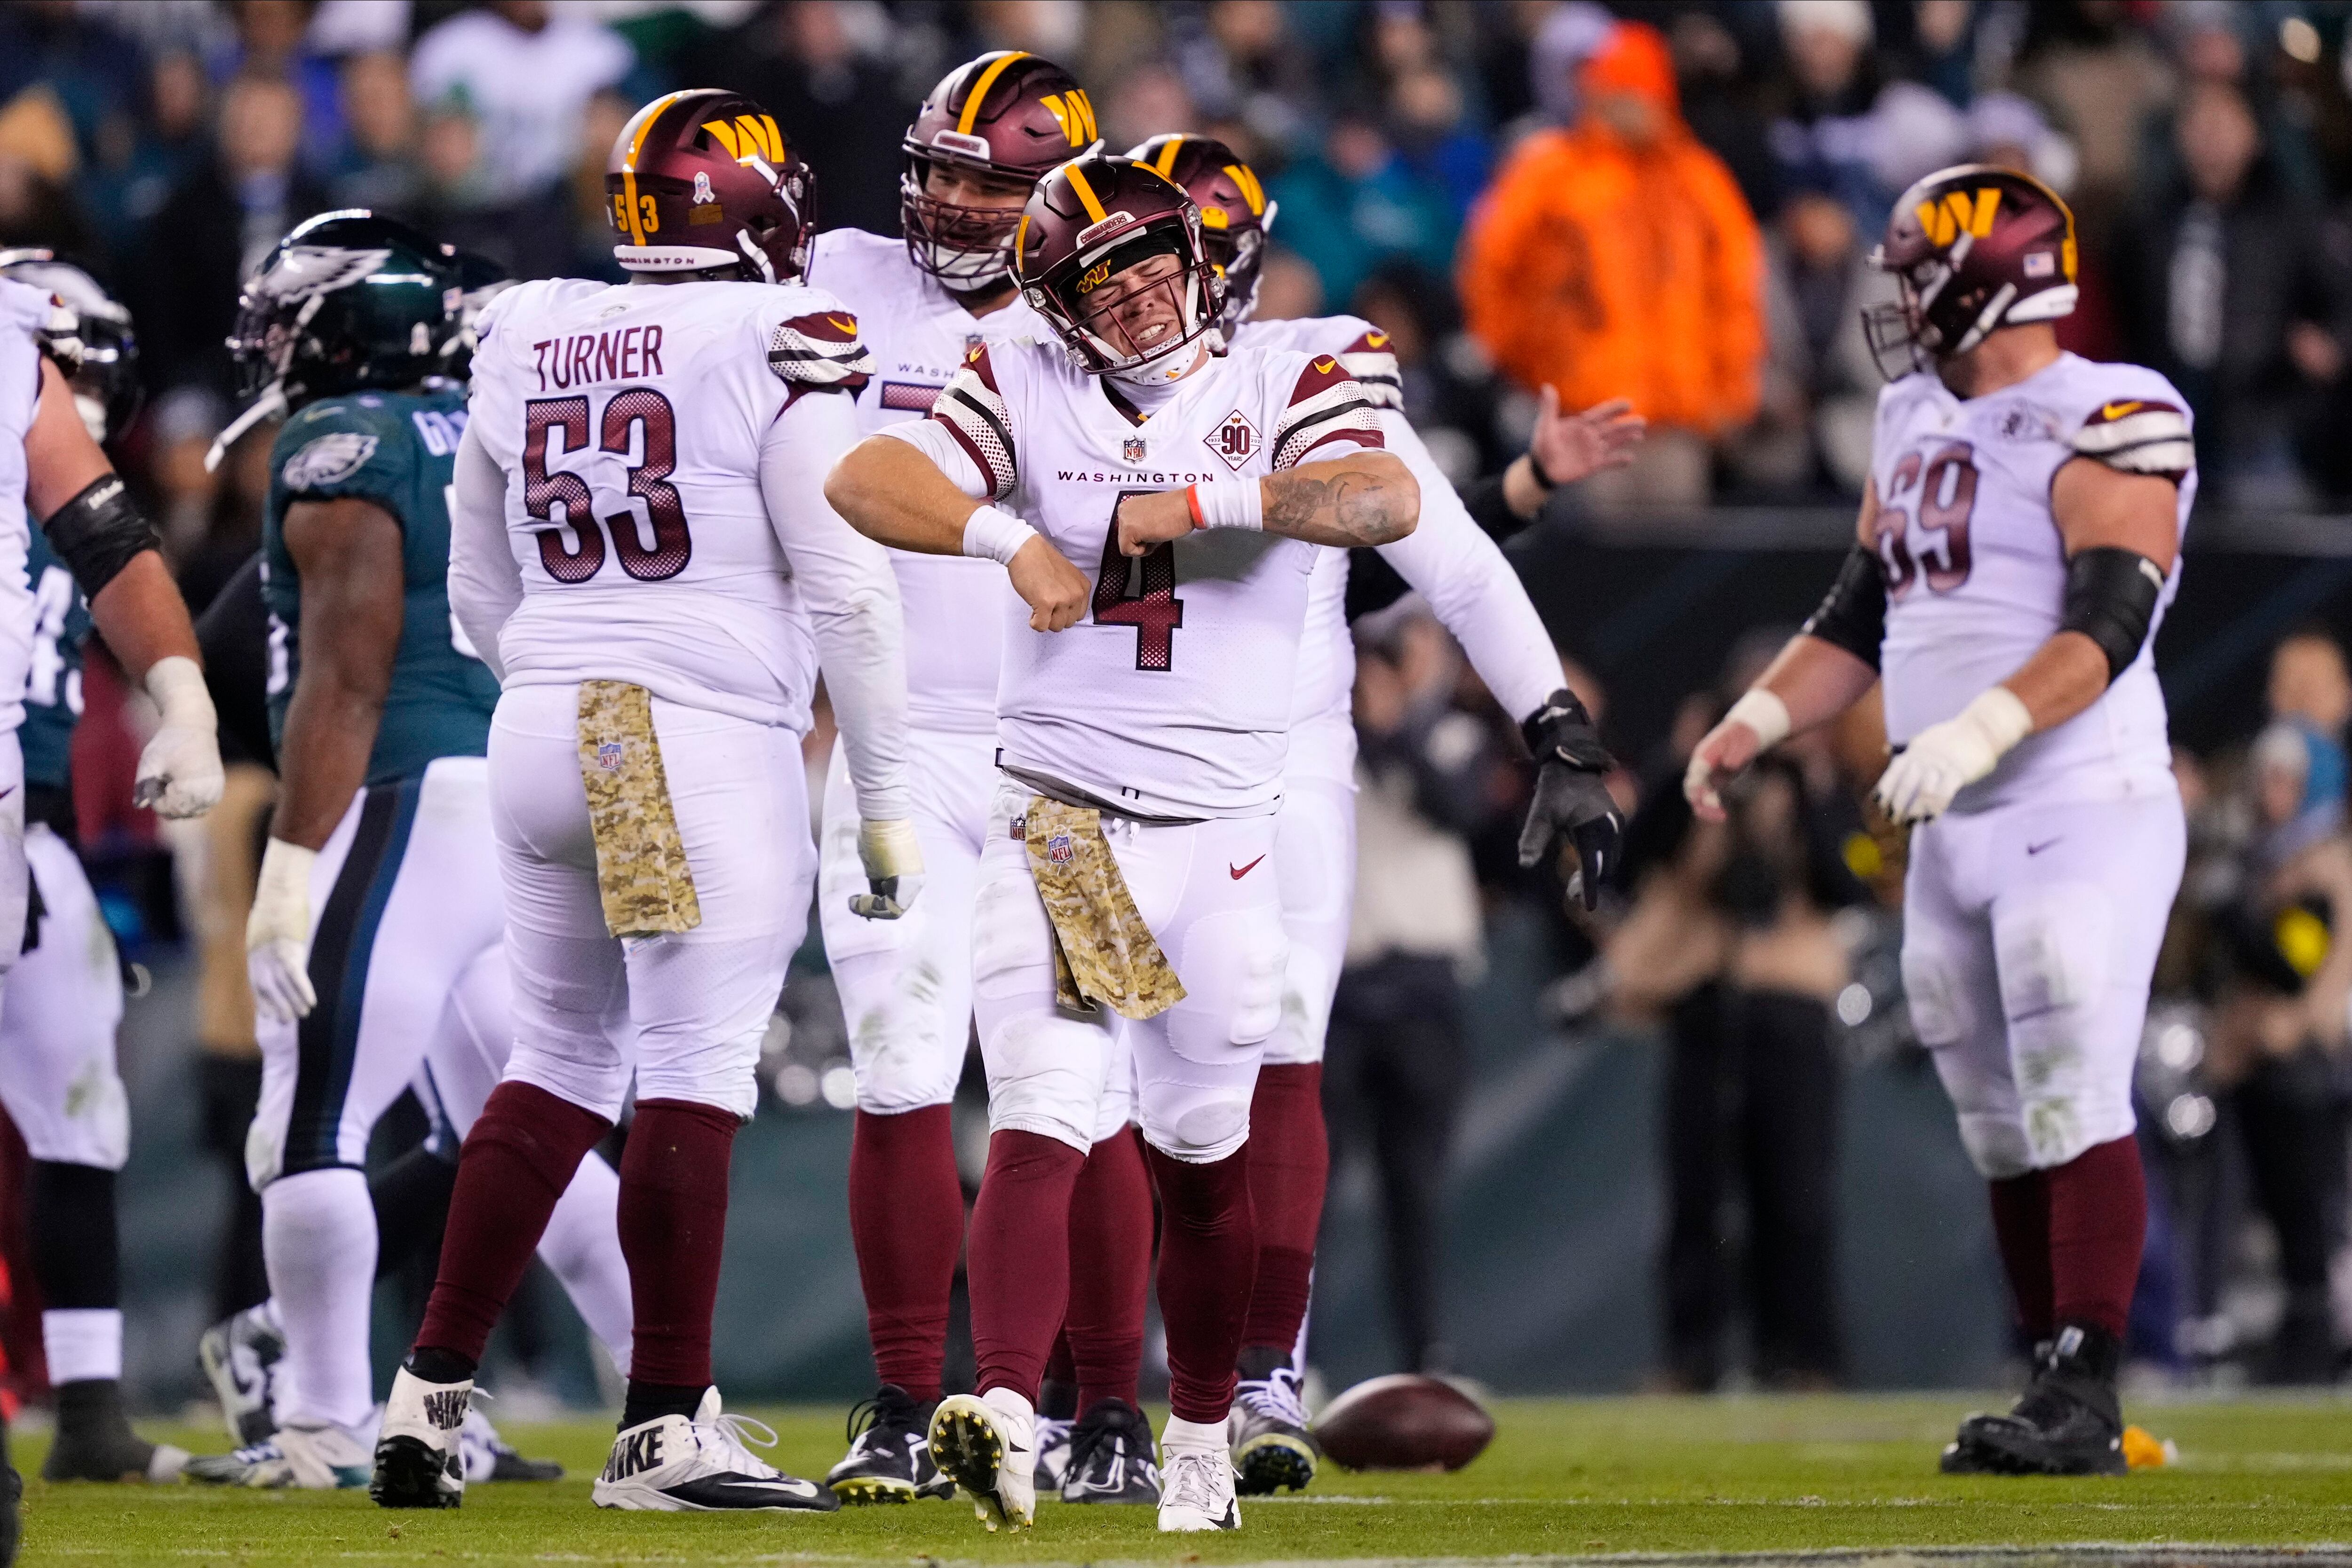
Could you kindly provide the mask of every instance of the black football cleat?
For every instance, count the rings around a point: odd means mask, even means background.
[[[1058,1493],[1065,1503],[1159,1504],[1161,1490],[1155,1439],[1148,1419],[1139,1408],[1118,1398],[1099,1399],[1071,1428],[1068,1464]]]
[[[826,1485],[844,1504],[883,1504],[952,1499],[956,1483],[939,1469],[927,1441],[931,1407],[918,1403],[899,1385],[887,1384],[850,1413],[850,1450],[826,1475]]]
[[[1974,1414],[1963,1421],[1955,1440],[1943,1452],[1940,1468],[1946,1474],[2053,1475],[2124,1475],[2129,1470],[2122,1448],[2123,1426],[2115,1382],[2122,1348],[2116,1337],[2095,1326],[2068,1324],[2049,1343],[2037,1348],[2037,1374],[2011,1414]]]

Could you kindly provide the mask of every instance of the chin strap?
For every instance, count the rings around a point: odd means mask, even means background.
[[[204,466],[207,473],[215,472],[227,452],[245,434],[268,418],[285,413],[289,407],[282,381],[273,381],[249,406],[217,434],[205,454]]]

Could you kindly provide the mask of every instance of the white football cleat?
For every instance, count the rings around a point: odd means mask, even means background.
[[[1171,1417],[1161,1432],[1161,1489],[1157,1524],[1161,1532],[1193,1532],[1238,1530],[1240,1522],[1234,1472],[1225,1444],[1224,1423],[1199,1424]]]
[[[928,1440],[936,1463],[974,1499],[976,1514],[992,1532],[1002,1523],[1015,1531],[1030,1527],[1034,1521],[1036,1489],[1036,1422],[1030,1401],[1010,1389],[993,1388],[980,1396],[955,1395],[942,1400],[932,1416]]]
[[[1072,1433],[1076,1424],[1073,1420],[1039,1416],[1034,1423],[1034,1487],[1039,1492],[1058,1493],[1069,1470],[1072,1455]]]
[[[274,1400],[277,1369],[287,1350],[282,1327],[277,1319],[272,1300],[240,1312],[205,1331],[199,1341],[200,1362],[219,1402],[233,1441],[242,1446],[258,1446],[276,1430]]]
[[[839,1509],[839,1500],[824,1486],[782,1473],[749,1451],[745,1437],[772,1448],[777,1440],[772,1429],[751,1418],[725,1414],[716,1386],[707,1390],[693,1419],[668,1415],[618,1432],[605,1467],[591,1491],[598,1507],[634,1511],[831,1511]]]
[[[271,1438],[226,1455],[189,1458],[182,1473],[189,1479],[209,1484],[271,1490],[285,1489],[323,1490],[354,1489],[370,1484],[370,1466],[367,1448],[358,1437],[332,1424],[289,1420]]]
[[[427,1381],[403,1365],[398,1369],[382,1416],[373,1458],[370,1494],[380,1506],[390,1508],[457,1508],[462,1503],[467,1477],[460,1452],[460,1434],[469,1416],[474,1385],[471,1380],[443,1385]]]

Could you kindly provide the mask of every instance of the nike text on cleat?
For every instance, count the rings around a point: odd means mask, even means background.
[[[751,1452],[745,1439],[771,1448],[777,1442],[773,1430],[754,1419],[725,1413],[717,1388],[707,1389],[693,1419],[670,1414],[621,1431],[616,1436],[604,1468],[591,1493],[596,1506],[622,1510],[665,1511],[833,1511],[841,1505],[834,1493],[821,1485],[781,1472]]]
[[[1151,1428],[1141,1411],[1121,1400],[1105,1399],[1096,1402],[1075,1425],[1071,1433],[1069,1464],[1059,1492],[1065,1503],[1128,1504],[1155,1505],[1160,1500],[1161,1480]]]
[[[227,1455],[196,1457],[187,1461],[183,1472],[187,1479],[208,1484],[270,1490],[282,1489],[321,1490],[354,1489],[370,1484],[368,1451],[354,1436],[331,1424],[293,1421],[284,1424],[272,1438]]]
[[[462,1435],[470,1413],[474,1386],[471,1381],[445,1384],[431,1383],[404,1366],[398,1368],[385,1406],[373,1454],[370,1490],[372,1498],[383,1508],[455,1508],[461,1505],[467,1475],[462,1453]]]
[[[1236,1489],[1240,1495],[1270,1495],[1281,1490],[1302,1490],[1312,1481],[1322,1451],[1309,1432],[1297,1373],[1286,1364],[1264,1379],[1245,1379],[1238,1385],[1227,1427],[1232,1463],[1237,1475]]]
[[[1163,1481],[1156,1527],[1162,1532],[1199,1532],[1237,1530],[1241,1524],[1233,1469],[1223,1448],[1163,1447]]]
[[[951,1500],[956,1487],[932,1459],[927,1437],[930,1408],[919,1404],[898,1385],[885,1384],[873,1397],[852,1409],[849,1421],[850,1448],[845,1457],[828,1472],[825,1484],[845,1504],[904,1503],[925,1499]]]
[[[254,1446],[267,1438],[276,1428],[274,1400],[277,1368],[285,1353],[285,1340],[267,1301],[238,1312],[207,1329],[199,1340],[199,1360],[220,1404],[233,1441],[242,1446]]]
[[[993,1531],[1001,1523],[1017,1531],[1034,1522],[1035,1418],[1028,1400],[1008,1389],[993,1388],[979,1397],[959,1395],[942,1400],[932,1416],[929,1443],[935,1461],[975,1502],[976,1515]]]
[[[562,1479],[565,1471],[558,1461],[528,1459],[506,1442],[480,1408],[469,1406],[458,1434],[458,1450],[463,1476],[467,1482],[553,1481]]]

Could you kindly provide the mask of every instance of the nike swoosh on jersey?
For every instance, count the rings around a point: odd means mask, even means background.
[[[2135,400],[2126,402],[2105,403],[2101,411],[2102,417],[2109,421],[2116,420],[2144,406],[2142,400]]]
[[[1229,873],[1232,879],[1238,881],[1244,876],[1265,858],[1264,854],[1237,868],[1229,864]]]

